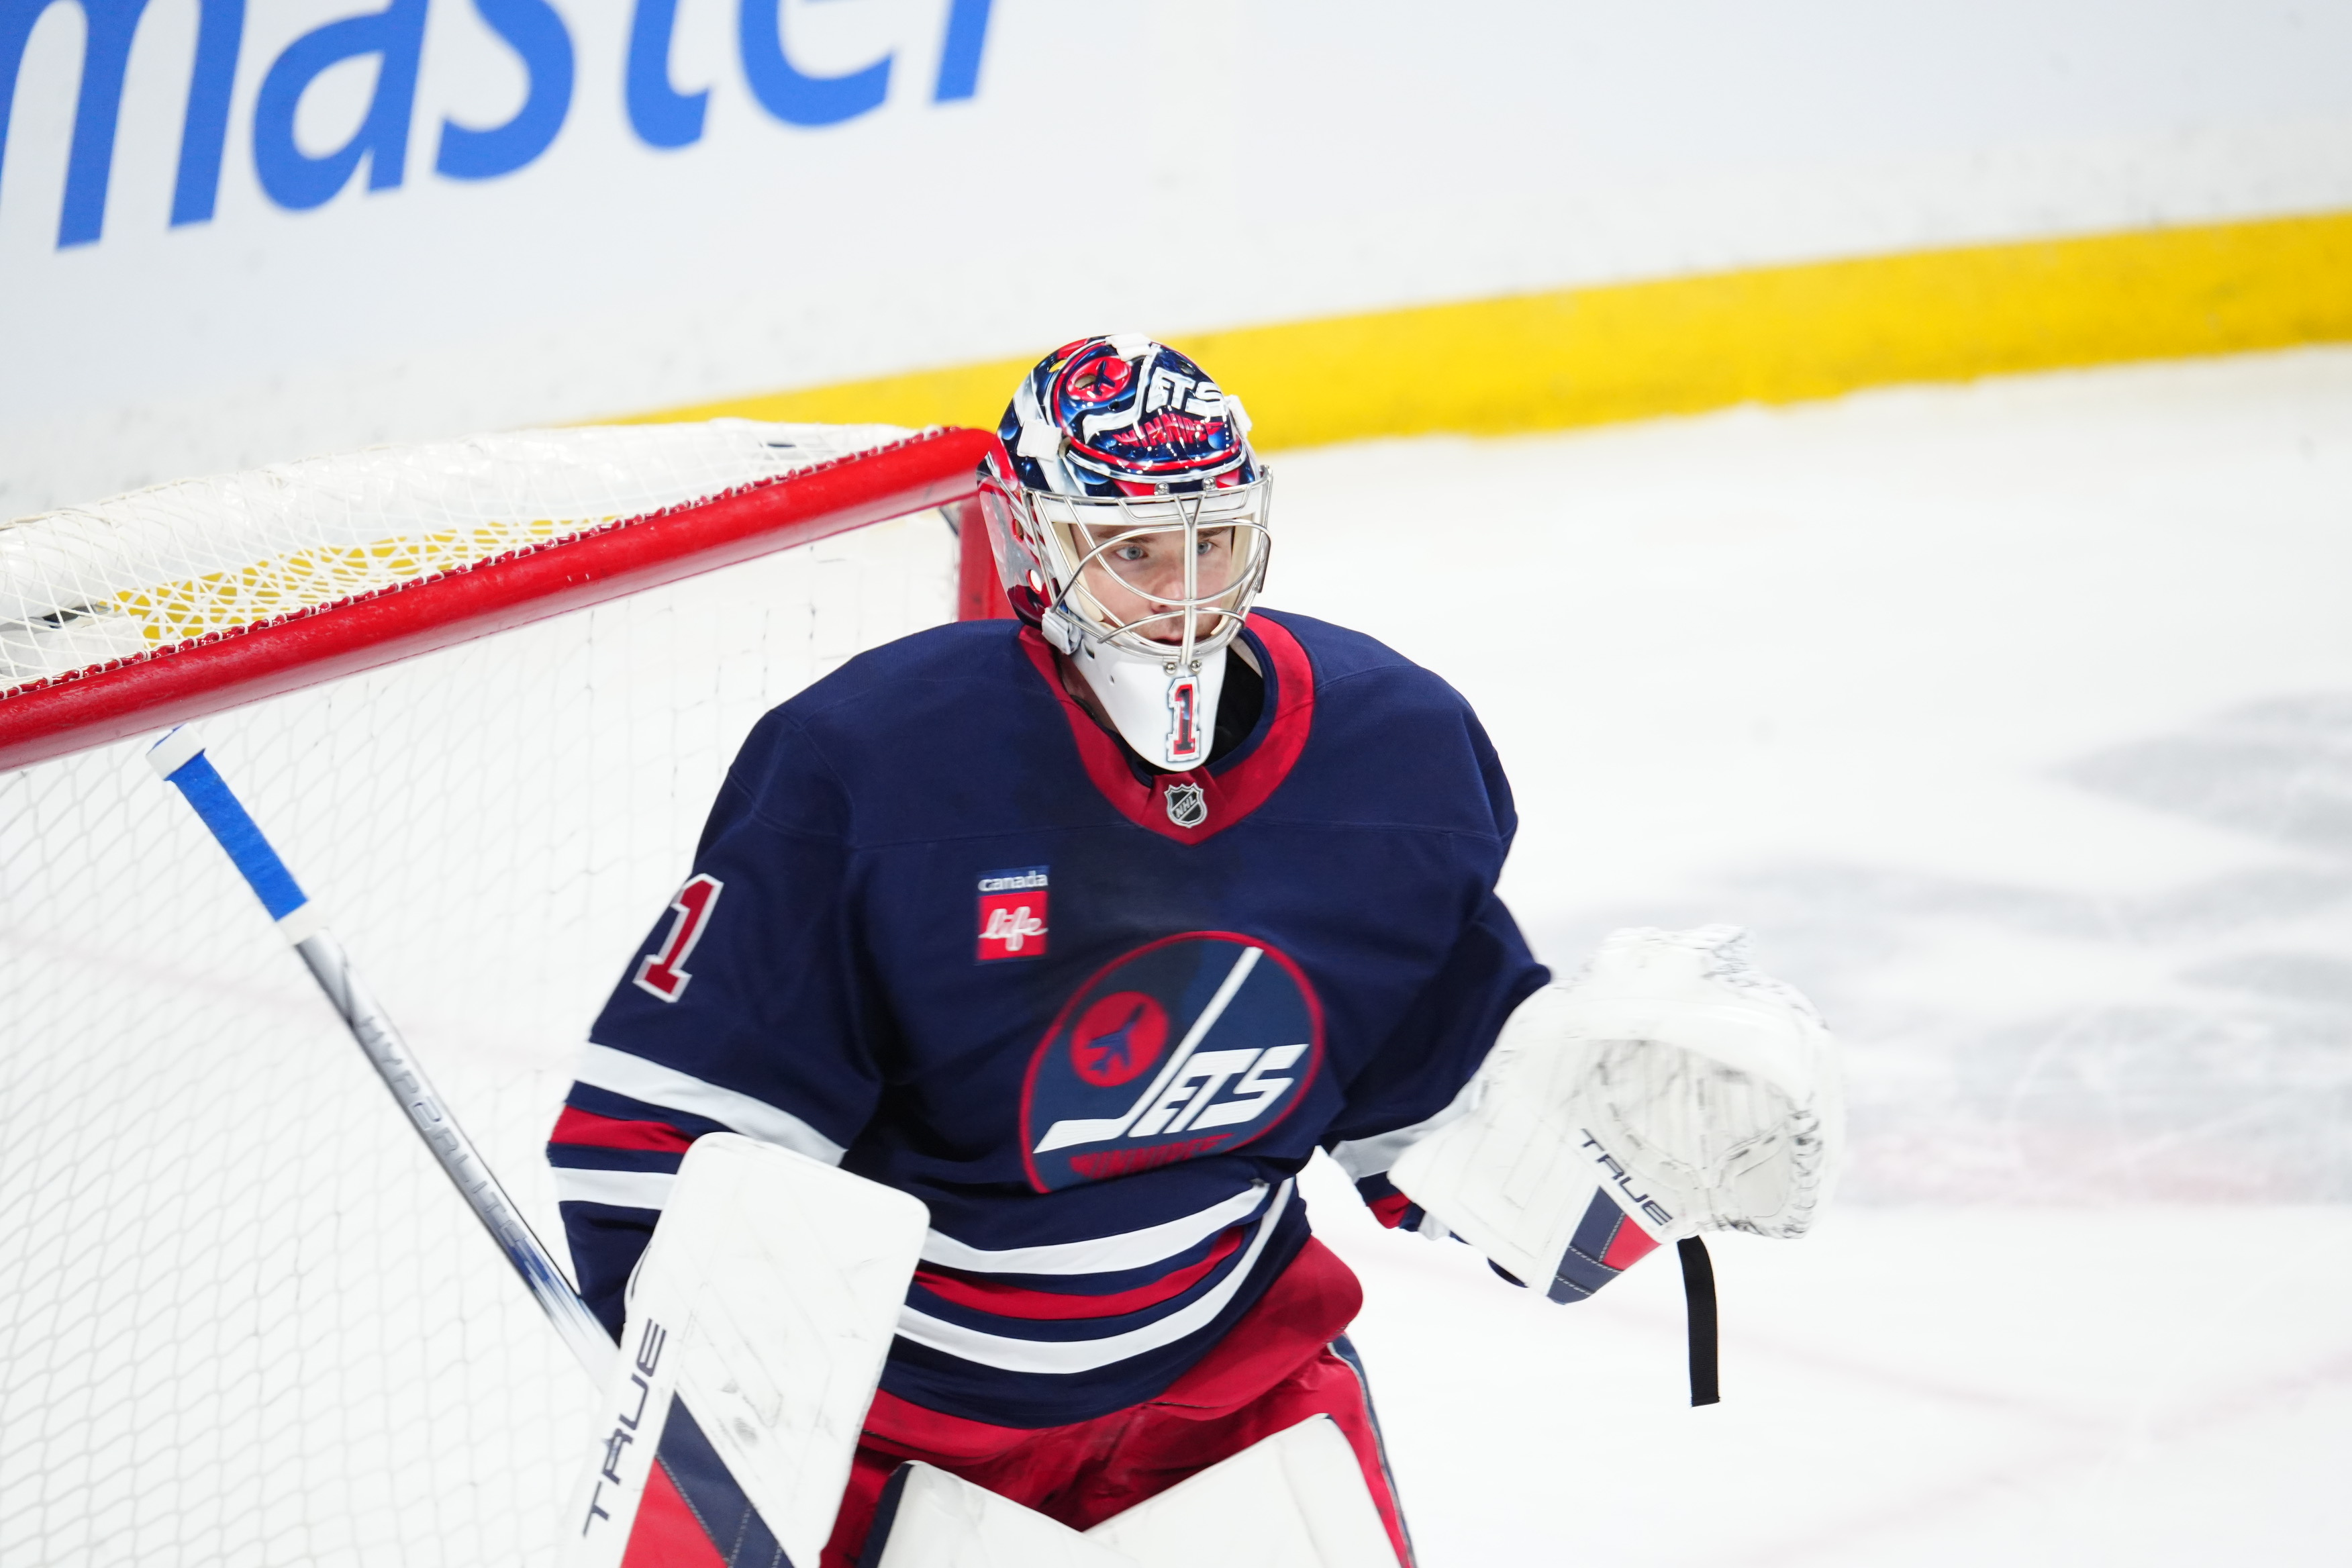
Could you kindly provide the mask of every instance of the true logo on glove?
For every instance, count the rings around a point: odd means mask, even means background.
[[[1625,1168],[1588,1129],[1580,1129],[1585,1134],[1583,1146],[1592,1156],[1616,1187],[1622,1193],[1627,1205],[1661,1226],[1672,1225],[1674,1215],[1650,1196],[1633,1193],[1631,1179]]]

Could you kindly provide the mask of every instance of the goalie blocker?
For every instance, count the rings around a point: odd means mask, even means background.
[[[1680,1240],[1691,1311],[1693,1404],[1715,1402],[1712,1273],[1698,1235],[1715,1229],[1791,1238],[1806,1233],[1827,1199],[1843,1138],[1843,1079],[1835,1043],[1805,997],[1748,964],[1744,931],[1711,925],[1681,933],[1645,928],[1615,931],[1572,983],[1538,991],[1515,1010],[1485,1063],[1440,1125],[1403,1151],[1387,1174],[1395,1186],[1436,1222],[1484,1253],[1498,1269],[1562,1302],[1582,1300],[1664,1241]]]
[[[830,1531],[908,1279],[919,1257],[929,1216],[919,1200],[782,1148],[723,1131],[698,1139],[681,1164],[669,1208],[632,1282],[621,1363],[607,1390],[566,1530],[563,1568],[772,1568],[815,1564]]]

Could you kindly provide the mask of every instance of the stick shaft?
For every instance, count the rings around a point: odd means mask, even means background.
[[[385,1013],[369,994],[342,947],[319,921],[317,910],[191,733],[184,728],[168,734],[149,755],[156,769],[184,795],[285,934],[419,1136],[587,1372],[602,1384],[616,1352],[613,1341],[579,1298],[441,1099]]]
[[[467,1134],[456,1121],[384,1013],[373,1000],[336,938],[323,929],[298,942],[297,952],[427,1148],[492,1237],[583,1367],[601,1384],[616,1352],[613,1340],[575,1293]]]

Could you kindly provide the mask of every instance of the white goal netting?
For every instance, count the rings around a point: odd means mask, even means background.
[[[0,1563],[10,1564],[519,1564],[548,1561],[587,1417],[588,1382],[421,1145],[221,850],[142,758],[151,735],[0,775]],[[677,882],[723,769],[756,715],[857,650],[950,616],[955,556],[950,529],[928,511],[202,721],[212,757],[288,859],[544,1240],[563,1250],[541,1151],[587,1024]],[[719,491],[904,434],[740,426],[539,434],[338,458],[163,489],[0,528],[0,690],[352,594],[413,582],[602,522]]]

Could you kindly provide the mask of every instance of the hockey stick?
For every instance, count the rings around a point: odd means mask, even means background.
[[[190,727],[181,726],[166,733],[147,753],[155,771],[182,793],[292,945],[433,1155],[499,1247],[585,1370],[602,1385],[614,1360],[616,1346],[570,1285],[434,1089],[389,1019],[366,991],[350,960],[266,837],[204,752],[204,742]]]

